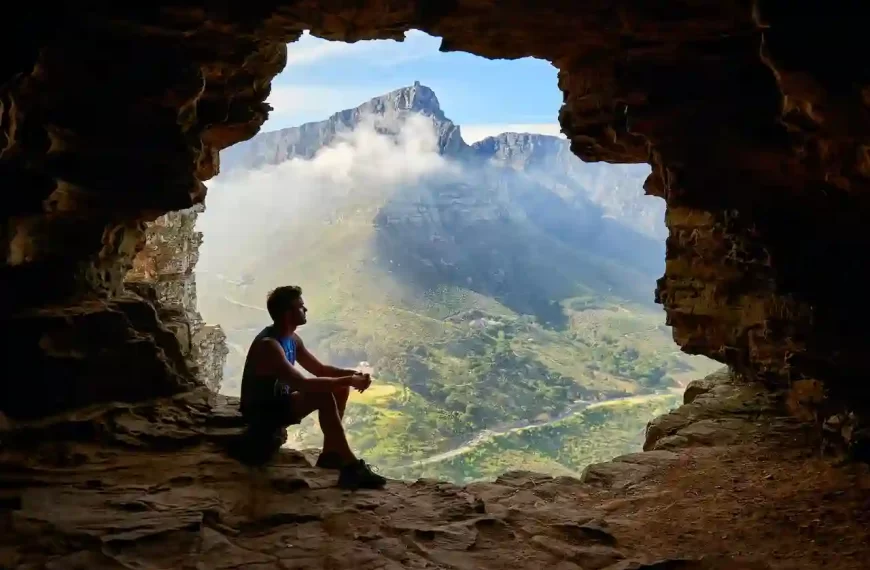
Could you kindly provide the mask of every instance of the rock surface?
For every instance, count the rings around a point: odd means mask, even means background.
[[[206,325],[197,309],[196,281],[194,272],[199,256],[202,234],[195,230],[197,216],[205,208],[198,206],[182,211],[169,213],[148,224],[145,234],[145,245],[133,260],[133,266],[124,279],[126,287],[144,296],[155,306],[161,318],[175,333],[197,379],[215,392],[219,392],[223,375],[223,368],[229,350],[226,343],[226,336],[219,325]]]
[[[336,473],[311,467],[317,453],[282,449],[266,466],[248,467],[230,457],[244,433],[234,400],[201,389],[145,404],[115,404],[28,423],[13,423],[0,433],[0,567],[29,569],[202,568],[300,569],[391,568],[495,569],[514,566],[568,570],[699,569],[862,568],[870,549],[865,503],[870,499],[870,471],[853,467],[838,467],[802,452],[801,429],[774,432],[746,417],[744,430],[765,436],[750,444],[719,445],[715,437],[710,447],[636,453],[589,467],[581,480],[517,472],[462,488],[438,481],[390,482],[384,490],[350,492],[335,488]],[[735,406],[710,397],[708,412],[693,408],[696,417],[708,417]],[[784,421],[773,406],[764,409],[775,421]]]

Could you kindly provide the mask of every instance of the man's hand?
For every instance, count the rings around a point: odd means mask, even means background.
[[[357,390],[361,393],[365,391],[371,384],[371,378],[369,374],[364,374],[356,373],[352,376],[351,383],[352,387]]]

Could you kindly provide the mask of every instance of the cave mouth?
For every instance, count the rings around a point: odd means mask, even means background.
[[[275,4],[229,8],[108,6],[84,13],[31,6],[16,13],[18,25],[3,37],[5,59],[0,71],[0,173],[8,188],[21,188],[4,206],[3,318],[15,335],[5,346],[8,359],[29,370],[29,383],[7,373],[0,396],[3,413],[13,419],[37,418],[94,403],[132,402],[181,393],[199,385],[188,316],[155,312],[149,300],[160,292],[126,293],[123,282],[137,252],[145,245],[146,224],[167,212],[186,210],[203,202],[206,182],[219,172],[219,151],[256,135],[268,116],[270,81],[287,64],[286,42],[298,39],[304,29],[333,40],[400,38],[405,30],[419,29],[443,38],[442,51],[463,51],[491,58],[537,57],[555,64],[563,97],[558,119],[574,153],[584,160],[652,165],[645,191],[666,200],[668,236],[665,271],[655,290],[678,344],[687,353],[709,356],[774,389],[800,387],[792,402],[812,418],[861,417],[868,405],[866,308],[849,300],[859,296],[863,254],[870,240],[861,223],[868,214],[868,71],[864,65],[836,75],[830,64],[846,53],[860,53],[865,6],[850,5],[818,17],[810,11],[787,9],[782,2],[680,6],[679,10],[620,4],[570,11],[558,1],[487,12],[463,3],[408,2],[389,5]],[[807,51],[805,38],[821,33],[838,38]],[[849,420],[839,432],[847,439],[861,432]]]
[[[414,479],[422,476],[463,483],[519,468],[578,476],[585,465],[641,449],[646,422],[678,405],[685,384],[721,366],[710,360],[681,354],[651,294],[664,269],[664,201],[643,194],[649,166],[585,163],[575,157],[556,123],[522,121],[555,116],[560,104],[555,67],[538,59],[495,61],[470,55],[438,52],[441,39],[413,30],[403,41],[330,42],[306,34],[288,48],[288,66],[273,79],[272,114],[257,136],[221,151],[221,174],[210,181],[205,210],[173,215],[149,229],[149,239],[174,260],[170,283],[195,260],[196,285],[185,297],[197,319],[219,324],[226,338],[202,347],[201,360],[215,364],[226,355],[222,379],[214,364],[203,367],[206,385],[238,398],[242,368],[250,341],[269,321],[264,299],[273,287],[301,284],[310,321],[299,331],[307,347],[324,362],[346,368],[366,368],[376,379],[369,393],[350,397],[346,419],[352,447],[391,477]],[[288,447],[319,448],[323,441],[314,416],[289,429]],[[546,84],[520,91],[516,84]]]

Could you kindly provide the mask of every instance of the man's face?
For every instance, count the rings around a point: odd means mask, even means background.
[[[300,296],[293,304],[293,308],[288,313],[288,321],[294,326],[299,326],[304,324],[308,321],[306,316],[307,310],[304,303],[304,299]]]

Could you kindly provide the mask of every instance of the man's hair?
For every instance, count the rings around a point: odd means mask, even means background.
[[[293,285],[279,287],[273,290],[268,294],[266,304],[268,313],[275,323],[289,310],[293,307],[293,303],[301,297],[302,293],[301,287]]]

